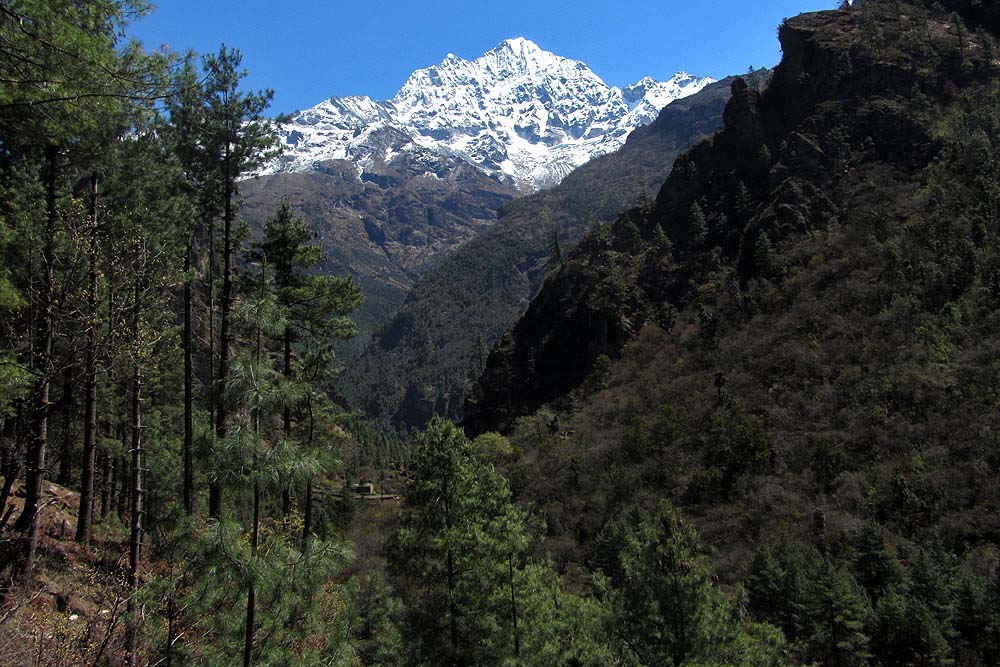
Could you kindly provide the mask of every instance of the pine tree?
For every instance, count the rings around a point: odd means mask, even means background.
[[[23,571],[30,576],[34,558],[41,490],[45,472],[50,407],[49,388],[56,369],[53,342],[62,323],[57,312],[54,266],[62,228],[59,204],[65,195],[65,179],[71,166],[80,164],[94,154],[95,138],[103,135],[110,115],[114,115],[123,102],[147,100],[158,93],[159,58],[146,58],[131,47],[120,48],[119,40],[128,18],[141,13],[141,5],[126,0],[83,3],[60,0],[49,2],[24,0],[0,6],[0,50],[5,55],[0,64],[0,130],[8,163],[25,173],[33,164],[38,171],[45,214],[39,259],[29,246],[29,273],[40,263],[41,268],[36,311],[33,302],[27,323],[30,340],[27,365],[36,371],[30,407],[31,441],[27,448],[25,505],[15,525],[24,535]],[[28,238],[36,239],[33,229]]]
[[[281,334],[282,356],[282,372],[286,381],[293,381],[295,363],[303,361],[303,352],[309,349],[313,359],[318,354],[322,355],[334,339],[345,339],[355,335],[355,326],[347,315],[359,306],[363,298],[359,286],[349,277],[342,278],[326,275],[318,275],[314,272],[325,260],[323,250],[313,242],[314,234],[292,210],[287,199],[282,201],[275,215],[266,222],[262,241],[255,247],[255,255],[265,259],[273,270],[279,306],[285,311],[286,324]],[[309,382],[321,383],[327,379],[329,364],[313,364]],[[293,405],[285,404],[282,415],[284,438],[291,438]],[[290,510],[290,494],[286,488],[283,492],[283,512],[287,515]],[[311,503],[307,503],[306,523],[311,523]],[[311,482],[307,480],[305,493],[311,499]]]
[[[31,384],[27,366],[19,363],[16,349],[0,351],[0,422],[6,430],[9,421],[16,418],[18,407],[25,399]],[[18,333],[17,321],[19,313],[25,308],[27,301],[23,293],[14,282],[9,269],[3,267],[0,271],[0,323],[0,335],[3,340],[16,340]],[[11,496],[14,482],[20,470],[22,461],[19,438],[10,438],[13,442],[5,441],[0,453],[0,472],[4,479],[0,494],[0,533],[4,530],[10,517],[8,502]],[[0,256],[12,257],[17,238],[12,225],[8,223],[6,216],[0,216]],[[17,199],[0,189],[0,200],[13,202]]]
[[[621,638],[624,648],[642,665],[680,665],[703,655],[706,645],[716,639],[718,615],[722,610],[722,599],[711,583],[711,574],[707,561],[699,551],[698,539],[694,529],[684,523],[675,509],[664,501],[656,515],[640,515],[636,524],[624,533],[618,559],[620,584],[612,603],[616,635]]]
[[[737,185],[737,189],[733,201],[733,211],[736,215],[738,221],[744,223],[749,222],[752,212],[752,199],[748,188],[743,180],[740,180]]]
[[[856,541],[855,569],[858,574],[859,583],[864,587],[873,601],[877,603],[880,598],[901,582],[901,570],[895,555],[886,547],[881,528],[876,524],[867,524],[861,530]]]
[[[559,239],[558,230],[553,229],[552,236],[549,245],[549,256],[548,265],[557,267],[561,269],[565,266],[565,260]]]
[[[658,221],[653,229],[653,241],[657,248],[663,250],[671,248],[671,243],[662,226]]]
[[[624,526],[619,526],[614,538],[621,545],[612,569],[615,588],[609,593],[613,632],[621,653],[629,662],[646,665],[721,664],[744,665],[783,665],[783,641],[778,632],[765,626],[755,626],[744,620],[742,610],[713,585],[711,567],[701,549],[696,531],[685,522],[670,503],[664,500],[655,514],[640,513]]]
[[[406,635],[412,637],[407,664],[499,664],[503,657],[517,658],[524,613],[518,602],[518,574],[529,542],[523,528],[524,518],[511,502],[508,484],[487,462],[478,457],[472,444],[454,424],[435,418],[421,434],[412,469],[416,481],[407,493],[399,530],[394,537],[390,555],[391,568],[402,580],[416,582],[407,601]]]
[[[233,264],[235,248],[233,227],[236,211],[237,180],[244,174],[256,168],[274,156],[276,143],[273,123],[263,116],[274,94],[271,90],[255,93],[240,92],[240,83],[247,73],[240,69],[242,57],[238,51],[222,46],[217,55],[207,56],[204,60],[206,97],[202,138],[216,167],[221,190],[220,204],[223,225],[222,256],[223,269],[220,314],[220,331],[218,372],[215,378],[216,410],[216,439],[225,440],[229,426],[229,407],[225,399],[225,389],[229,379],[232,341],[231,314],[234,297]],[[223,485],[217,480],[210,485],[209,513],[213,517],[221,517],[223,508]]]
[[[868,665],[870,641],[869,629],[872,619],[871,605],[863,590],[848,570],[838,567],[825,559],[817,571],[813,573],[807,597],[807,611],[809,622],[806,639],[811,655],[822,659],[827,664],[846,667]]]
[[[707,221],[700,205],[695,201],[691,206],[689,216],[689,236],[693,244],[698,245],[704,244],[707,239],[708,231]]]
[[[86,400],[84,422],[83,463],[81,477],[81,486],[76,535],[77,542],[88,543],[90,536],[93,511],[96,453],[98,384],[97,379],[97,351],[99,329],[98,308],[99,249],[98,202],[98,175],[92,174],[90,178],[90,195],[89,208],[90,226],[88,242],[88,281],[86,314],[88,318],[85,378],[86,386]]]
[[[875,610],[875,624],[871,642],[873,655],[884,665],[949,665],[949,643],[939,624],[926,605],[897,589],[880,598]]]
[[[127,424],[122,423],[120,434],[129,461],[127,497],[129,524],[128,611],[126,617],[126,652],[130,666],[140,662],[138,637],[141,631],[138,600],[141,577],[140,567],[145,539],[148,471],[144,420],[148,414],[146,385],[150,366],[166,365],[159,355],[173,315],[159,306],[162,294],[180,282],[176,259],[181,255],[183,244],[182,229],[188,214],[185,199],[179,186],[182,173],[159,139],[158,127],[151,124],[137,128],[132,136],[116,145],[106,168],[108,238],[111,244],[109,261],[117,257],[128,258],[121,268],[117,311],[108,324],[124,331],[113,351],[118,353],[127,402]]]
[[[217,194],[221,189],[218,172],[208,151],[211,144],[205,141],[206,123],[206,89],[199,79],[194,56],[188,54],[175,76],[174,89],[177,93],[168,99],[170,122],[164,135],[172,147],[184,171],[184,188],[196,208],[189,224],[187,246],[183,261],[184,272],[181,343],[184,356],[184,372],[183,387],[184,397],[183,484],[182,492],[185,511],[191,516],[194,512],[195,363],[195,346],[193,302],[195,286],[200,278],[195,272],[202,259],[208,263],[208,297],[211,305],[214,288],[211,277],[214,269],[214,253],[208,251],[214,248],[214,221],[221,209]],[[207,407],[210,418],[214,418],[214,312],[210,305],[208,326],[209,350],[207,362],[210,374]]]
[[[781,258],[776,252],[767,233],[763,231],[759,231],[754,246],[754,265],[759,276],[767,278],[775,278],[780,276],[784,271]]]
[[[246,593],[241,652],[246,667],[277,649],[259,644],[257,608],[270,599],[283,597],[279,589],[284,583],[269,578],[268,573],[286,570],[299,558],[319,558],[331,548],[311,540],[303,545],[302,555],[296,555],[290,537],[274,535],[265,549],[263,527],[266,495],[313,477],[322,470],[318,460],[291,438],[286,438],[276,424],[283,405],[298,397],[299,387],[285,382],[276,357],[271,351],[268,340],[280,340],[288,325],[287,310],[281,304],[273,272],[262,261],[251,265],[241,280],[247,285],[234,310],[234,331],[249,343],[246,349],[234,356],[226,396],[231,412],[232,422],[226,438],[217,442],[215,467],[220,481],[240,492],[248,492],[251,500],[250,524],[245,543],[235,548],[245,551],[247,562],[246,572],[226,573],[226,577],[239,577]],[[232,540],[220,531],[219,539]],[[314,577],[314,572],[306,570],[305,576]]]

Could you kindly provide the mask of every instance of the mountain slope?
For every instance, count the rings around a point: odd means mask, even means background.
[[[982,576],[991,587],[1000,548],[997,431],[998,276],[1000,115],[995,96],[1000,77],[994,37],[912,4],[870,3],[862,10],[807,14],[788,21],[779,31],[785,56],[763,96],[738,83],[725,113],[725,130],[681,156],[650,212],[637,211],[587,235],[495,351],[465,412],[468,431],[502,430],[525,454],[515,468],[521,500],[545,513],[551,551],[560,562],[598,562],[612,546],[606,532],[631,508],[673,498],[716,551],[716,567],[725,580],[747,582],[754,612],[784,628],[785,620],[766,604],[766,581],[743,578],[776,553],[815,553],[818,561],[856,578],[868,618],[860,626],[878,658],[852,664],[917,664],[919,658],[890,660],[887,633],[899,627],[880,600],[886,595],[915,596],[918,561],[934,557],[953,584],[911,604],[956,608],[959,582]],[[991,664],[975,629],[942,615],[938,650],[960,664]],[[880,582],[869,576],[873,544],[897,578]],[[822,661],[803,639],[801,663]],[[803,630],[788,624],[789,640]]]
[[[360,281],[366,299],[355,318],[361,335],[337,346],[343,356],[362,351],[372,332],[393,315],[427,265],[495,223],[498,208],[517,193],[456,157],[446,159],[427,153],[408,152],[372,166],[360,179],[353,165],[345,161],[328,161],[307,172],[280,173],[248,179],[240,184],[244,203],[240,214],[257,227],[273,214],[282,199],[287,198],[294,210],[314,231],[328,258],[321,271],[337,275],[350,274]]]
[[[287,151],[264,172],[311,170],[316,163],[332,159],[349,160],[363,174],[380,161],[387,162],[401,152],[428,152],[441,156],[457,156],[523,192],[554,185],[571,170],[597,156],[619,149],[631,131],[652,121],[667,103],[696,92],[713,80],[680,73],[662,83],[647,77],[623,90],[608,86],[584,64],[544,51],[528,39],[508,39],[473,62],[449,54],[440,64],[414,72],[391,101],[375,101],[367,97],[333,98],[293,116],[280,133]]]
[[[912,112],[908,98],[915,96],[922,105],[947,94],[966,73],[962,60],[924,61],[919,55],[932,48],[894,34],[893,50],[855,42],[870,26],[861,24],[868,11],[798,16],[782,28],[783,61],[763,98],[739,80],[724,113],[725,131],[680,157],[649,215],[633,210],[610,227],[588,237],[578,249],[579,261],[553,278],[492,358],[482,379],[482,395],[472,402],[469,423],[476,430],[509,427],[512,421],[582,383],[597,356],[616,353],[647,322],[665,310],[685,310],[697,301],[697,285],[720,267],[731,266],[739,286],[760,274],[758,255],[770,252],[788,236],[830,224],[848,212],[854,192],[837,191],[844,180],[856,178],[866,158],[880,166],[884,162],[907,169],[926,166],[935,152],[930,119]],[[943,25],[938,35],[928,28],[930,43],[943,50],[949,38],[956,46],[960,40]],[[696,231],[691,211],[695,205],[704,213],[703,229]],[[649,243],[659,228],[669,240]],[[641,238],[634,232],[626,217],[641,227]],[[566,315],[577,307],[580,321]]]
[[[397,315],[377,334],[364,355],[346,373],[340,385],[356,405],[377,420],[403,428],[424,423],[433,413],[459,418],[465,393],[482,367],[490,347],[525,309],[548,269],[553,232],[558,233],[560,242],[566,249],[593,224],[612,219],[619,210],[636,203],[665,178],[677,154],[696,139],[709,135],[719,127],[731,80],[726,80],[664,107],[655,122],[632,133],[622,149],[589,162],[566,177],[558,186],[505,204],[497,223],[444,259],[416,285]]]

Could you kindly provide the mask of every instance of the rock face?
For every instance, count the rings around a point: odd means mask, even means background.
[[[696,93],[713,80],[680,72],[664,83],[647,77],[624,89],[608,86],[583,63],[549,53],[525,38],[508,39],[486,54],[470,62],[450,54],[439,64],[414,72],[391,101],[375,101],[368,97],[332,98],[297,114],[281,131],[286,153],[263,172],[308,171],[327,160],[347,160],[362,174],[403,160],[420,169],[440,176],[442,162],[455,155],[523,193],[554,185],[576,167],[622,146],[631,131],[654,120],[661,109],[672,101]]]

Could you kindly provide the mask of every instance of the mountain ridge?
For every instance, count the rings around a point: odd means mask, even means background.
[[[698,529],[722,582],[746,590],[748,615],[781,628],[791,648],[787,664],[915,665],[920,664],[993,665],[999,635],[984,633],[979,609],[996,609],[996,597],[975,598],[969,590],[996,590],[998,544],[996,366],[998,303],[997,215],[999,127],[997,37],[962,21],[998,8],[982,2],[944,12],[937,3],[866,2],[860,7],[805,14],[784,21],[779,32],[784,56],[767,90],[759,95],[751,80],[735,84],[722,131],[679,157],[653,208],[625,212],[612,224],[594,228],[549,278],[527,311],[494,351],[463,414],[468,435],[498,430],[522,456],[510,467],[513,491],[523,505],[545,517],[547,553],[567,570],[580,562],[615,573],[624,522],[668,498]],[[832,571],[855,619],[852,644],[826,642]]]
[[[326,160],[337,159],[354,162],[360,176],[381,163],[389,164],[403,153],[429,151],[440,156],[457,156],[521,192],[530,192],[556,184],[576,166],[621,147],[631,131],[654,120],[661,109],[674,100],[693,94],[715,80],[679,72],[665,82],[646,76],[624,89],[608,85],[583,63],[544,50],[527,38],[509,38],[475,60],[466,60],[449,53],[440,63],[414,71],[391,100],[377,101],[367,96],[332,97],[294,115],[278,132],[286,152],[262,170],[261,174],[307,171]],[[396,140],[384,143],[378,135],[388,128],[396,132]]]

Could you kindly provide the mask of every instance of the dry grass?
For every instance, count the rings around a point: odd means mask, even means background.
[[[121,525],[113,520],[95,526],[91,545],[80,545],[74,539],[79,494],[56,484],[46,482],[44,489],[37,560],[31,584],[12,589],[0,607],[0,667],[72,667],[92,665],[118,664],[121,656],[123,617],[126,600],[124,555],[128,552]],[[13,501],[19,513],[24,498],[19,497],[20,487],[15,487]],[[17,539],[9,532],[2,537],[8,540]]]

